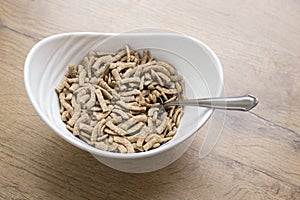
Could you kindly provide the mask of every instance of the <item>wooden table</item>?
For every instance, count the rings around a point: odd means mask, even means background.
[[[300,28],[300,2],[295,0],[259,1],[149,1],[139,0],[105,1],[94,0],[84,1],[36,1],[0,0],[0,7],[0,106],[0,199],[171,199],[300,199]],[[64,32],[83,31],[114,32],[123,32],[142,27],[166,28],[190,35],[206,43],[216,52],[222,63],[224,71],[226,95],[239,95],[251,92],[259,97],[261,103],[250,113],[228,112],[220,140],[209,156],[202,160],[198,158],[200,146],[208,129],[208,124],[200,130],[190,149],[178,160],[166,168],[152,173],[140,174],[128,174],[113,170],[101,164],[88,153],[69,144],[53,132],[39,117],[28,100],[23,84],[23,68],[26,55],[36,42],[50,35]]]

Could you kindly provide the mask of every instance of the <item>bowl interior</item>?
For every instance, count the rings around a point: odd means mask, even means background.
[[[178,73],[184,77],[186,94],[187,98],[196,98],[216,96],[220,95],[223,82],[222,71],[220,63],[218,59],[212,51],[203,43],[190,37],[178,34],[168,33],[133,33],[114,35],[106,35],[98,33],[71,33],[52,36],[43,40],[33,47],[26,60],[24,74],[25,72],[25,86],[30,99],[35,108],[45,122],[56,132],[62,137],[71,143],[81,148],[89,151],[95,154],[100,154],[106,156],[112,156],[117,153],[106,152],[93,148],[74,136],[65,128],[65,124],[60,120],[59,105],[57,96],[54,89],[66,72],[66,66],[69,64],[77,65],[81,60],[90,50],[107,51],[115,52],[126,44],[130,45],[131,48],[136,50],[149,49],[152,56],[158,60],[169,62],[176,67]],[[193,134],[198,128],[202,126],[213,111],[208,109],[191,107],[185,107],[184,113],[180,126],[176,135],[171,141],[159,148],[145,153],[160,151],[184,140]]]

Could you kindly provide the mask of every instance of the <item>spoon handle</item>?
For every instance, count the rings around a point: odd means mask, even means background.
[[[211,108],[229,110],[231,110],[248,111],[255,107],[258,103],[258,99],[249,93],[248,95],[233,97],[223,97],[213,98],[193,99],[181,100],[169,102],[163,105],[165,107],[173,105],[191,106],[195,106]]]

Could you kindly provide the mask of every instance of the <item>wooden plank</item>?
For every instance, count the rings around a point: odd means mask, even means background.
[[[14,1],[3,0],[0,4],[0,106],[0,199],[248,199],[300,199],[300,100],[300,67],[299,47],[300,31],[299,21],[300,15],[300,4],[293,0],[228,2],[220,1],[105,1],[67,1]],[[153,173],[139,174],[129,174],[116,171],[101,164],[88,153],[68,144],[47,127],[38,116],[28,100],[23,83],[23,67],[26,56],[32,46],[42,38],[56,33],[77,31],[123,32],[139,27],[152,27],[170,28],[188,34],[203,41],[213,48],[222,61],[224,71],[226,95],[238,95],[250,92],[258,96],[260,100],[259,106],[250,113],[228,112],[220,140],[213,152],[203,160],[198,159],[199,150],[204,137],[208,130],[208,123],[200,130],[191,148],[177,161],[168,167]]]

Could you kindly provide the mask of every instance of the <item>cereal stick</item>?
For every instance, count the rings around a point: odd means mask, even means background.
[[[126,135],[126,131],[123,129],[113,124],[112,121],[108,121],[106,124],[106,126],[112,130],[113,131],[122,136]]]
[[[135,63],[136,62],[138,65],[140,61],[140,56],[138,52],[136,51],[134,52],[134,56],[136,59]]]
[[[69,112],[68,111],[64,111],[63,113],[62,111],[61,118],[63,122],[67,122],[70,116]]]
[[[124,50],[120,50],[122,51],[119,51],[117,55],[114,56],[111,62],[116,62],[120,60],[121,60],[122,57],[126,55],[126,51]]]
[[[95,53],[92,49],[91,51],[89,51],[87,56],[89,60],[96,56],[96,51]]]
[[[78,74],[84,69],[84,65],[83,67],[80,63],[80,66],[79,64],[77,68]]]
[[[160,72],[164,74],[169,77],[171,75],[170,73],[167,69],[162,66],[155,64],[152,63],[151,65],[148,65],[149,67],[143,69],[143,73],[144,73],[148,72],[152,70],[156,72]]]
[[[181,111],[178,116],[175,123],[176,125],[176,127],[178,127],[182,116],[183,115],[183,111]]]
[[[157,65],[163,66],[163,67],[167,69],[170,73],[170,74],[174,75],[172,74],[177,74],[175,67],[170,64],[165,62],[160,61],[156,63],[158,64]]]
[[[143,90],[140,95],[143,97],[144,97],[150,94],[150,91],[148,90]]]
[[[173,138],[171,137],[166,137],[161,139],[161,143],[164,143],[169,141]]]
[[[84,122],[88,122],[90,118],[89,117],[86,113],[84,114],[82,114],[76,121],[74,125],[73,134],[74,135],[79,135],[79,124]]]
[[[148,116],[151,117],[153,116],[154,112],[156,112],[160,109],[157,107],[151,107],[148,111]]]
[[[78,79],[79,83],[79,86],[83,86],[85,82],[85,78],[87,74],[85,69],[83,69],[83,71],[82,69],[80,73],[79,71],[79,81]]]
[[[171,81],[171,79],[165,74],[161,72],[156,72],[157,75],[162,79],[164,83],[170,83]]]
[[[127,62],[127,55],[123,57],[122,57],[120,61],[123,62]]]
[[[95,87],[99,87],[99,88],[101,91],[104,97],[105,97],[110,100],[114,97],[105,89],[99,86],[95,86]]]
[[[68,88],[70,87],[67,81],[68,81],[68,79],[65,75],[61,80],[59,84],[55,89],[55,90],[57,93],[58,94],[62,92],[62,91],[65,87]]]
[[[90,144],[90,135],[86,133],[83,131],[79,131],[79,135],[82,140],[82,136],[83,137],[87,140],[84,141]]]
[[[157,135],[154,135],[154,137],[144,145],[143,144],[143,148],[146,152],[147,151],[151,148],[152,148],[154,144],[162,142],[161,141],[161,137]]]
[[[147,120],[147,116],[145,114],[142,114],[134,116],[133,117],[128,119],[128,120],[124,122],[119,125],[118,126],[124,130],[128,130],[128,128],[139,122],[146,122]]]
[[[168,99],[168,98],[164,92],[161,92],[162,98],[163,96],[164,101],[167,101]]]
[[[175,87],[179,94],[180,93],[182,92],[182,88],[180,84],[181,83],[175,82]]]
[[[64,107],[71,115],[73,112],[73,108],[65,99],[65,93],[60,93],[59,96],[60,103],[62,107]]]
[[[162,87],[158,85],[157,87],[156,85],[156,89],[160,91],[160,92],[164,92],[166,94],[176,94],[179,92],[175,89],[167,89]]]
[[[128,107],[128,108],[130,111],[141,112],[145,112],[147,108],[144,106],[137,106],[129,104]]]
[[[122,84],[133,83],[139,83],[140,82],[140,78],[138,77],[134,77],[130,78],[125,78],[120,80],[121,85]]]
[[[90,126],[86,124],[82,123],[79,124],[79,129],[87,133],[91,134],[93,130],[94,129]]]
[[[86,103],[85,105],[87,109],[90,109],[95,106],[96,99],[95,94],[95,88],[91,85],[89,83],[87,87],[90,91],[90,98]]]
[[[70,101],[72,99],[73,95],[74,94],[70,93],[69,89],[68,91],[67,89],[65,99],[66,101]]]
[[[156,98],[161,96],[161,94],[158,90],[154,90],[151,92]]]
[[[177,74],[178,75],[175,75],[169,76],[171,80],[171,81],[175,82],[183,80],[182,76],[181,76]]]
[[[133,76],[136,77],[141,77],[142,69],[143,71],[144,66],[140,65],[138,66],[137,66],[136,70]],[[127,76],[126,78],[128,78]]]
[[[111,105],[108,106],[108,111],[104,112],[99,112],[101,113],[94,112],[93,114],[99,122],[101,120],[107,118],[111,112],[113,106]]]
[[[73,114],[71,118],[67,123],[69,126],[73,127],[75,123],[78,119],[80,116],[80,112],[81,108],[80,103],[79,105],[76,101],[76,97],[75,99],[74,95],[71,101],[72,106],[74,109],[72,110],[74,110]]]
[[[66,127],[69,131],[73,133],[73,127],[72,127],[68,125],[66,125]],[[75,136],[77,135],[72,134]]]
[[[178,97],[174,96],[170,98],[163,103],[166,103],[171,102],[176,100],[177,98]]]
[[[182,113],[183,109],[184,108],[177,106],[177,108],[176,108],[173,116],[172,117],[173,121],[176,123],[178,117],[181,111]]]
[[[130,50],[128,45],[126,43],[125,48],[127,56],[127,62],[130,62]]]
[[[172,119],[168,118],[167,123],[166,130],[171,131],[172,129]]]
[[[113,69],[111,72],[115,80],[117,81],[121,80],[121,78],[119,73],[117,69]]]
[[[101,132],[101,128],[105,125],[106,121],[106,119],[100,119],[102,120],[98,120],[97,137],[98,136],[103,136],[103,132]]]
[[[110,68],[109,70],[110,64],[108,63],[106,63],[103,68],[102,66],[99,70],[99,71],[96,72],[100,74],[98,75],[102,77],[102,78],[106,76],[107,75],[109,75]]]
[[[155,129],[154,126],[153,120],[154,122],[153,118],[149,117],[148,116],[147,125],[148,123],[148,127],[150,130],[154,130]]]
[[[117,135],[119,134],[115,132],[108,128],[104,128],[104,133],[108,134],[109,135]]]
[[[144,123],[142,122],[140,122],[134,125],[126,131],[128,136],[129,135],[130,135],[140,130],[144,125]]]
[[[145,49],[143,51],[143,56],[141,60],[141,64],[143,64],[147,63],[148,60],[150,56],[149,55],[149,51]]]
[[[144,150],[142,147],[138,147],[136,143],[132,143],[133,148],[138,151],[141,152],[145,151]]]
[[[91,142],[95,142],[97,139],[98,130],[99,126],[99,123],[97,123],[96,126],[95,125],[91,133]]]
[[[70,92],[74,93],[74,91],[75,91],[80,87],[79,84],[73,83],[69,89]]]
[[[136,137],[138,138],[136,142],[137,147],[143,147],[143,144],[146,137],[150,134],[151,134],[151,130],[146,127],[143,127],[141,131],[140,131],[141,133]]]
[[[149,134],[145,139],[145,141],[146,143],[150,141],[153,137],[157,137],[159,135],[152,133],[154,134]]]
[[[134,96],[122,96],[121,95],[120,100],[126,102],[124,103],[132,102],[136,100]]]
[[[95,92],[98,100],[103,111],[104,112],[108,111],[108,108],[104,100],[102,93],[100,89],[96,89]]]
[[[119,144],[117,148],[118,149],[120,153],[126,153],[129,151],[124,147],[126,146],[124,146],[120,144]]]
[[[151,84],[153,80],[151,79],[152,80],[148,80],[144,82],[145,87],[146,86],[149,86]]]
[[[107,151],[109,148],[109,146],[102,141],[98,142],[94,142],[96,148],[99,149]]]
[[[101,136],[96,139],[96,141],[101,141],[107,138],[109,136],[106,134],[102,136]]]
[[[155,111],[153,114],[152,119],[153,117],[153,121],[154,121],[156,126],[160,125],[161,121],[158,117],[158,111]],[[165,112],[164,111],[164,113],[165,113]]]
[[[93,78],[90,78],[89,82],[94,86],[99,84],[99,79],[95,77],[91,77]]]
[[[116,152],[117,152],[118,146],[120,146],[116,143],[114,142],[110,145],[109,146],[107,151]]]
[[[113,141],[113,138],[110,134],[107,141],[109,141],[107,142],[111,144],[115,141]]]
[[[101,79],[99,83],[100,86],[106,90],[111,94],[112,94],[113,89],[102,79]]]
[[[136,71],[137,68],[130,68],[132,69],[128,69],[123,75],[123,78],[128,78],[134,75]]]
[[[76,77],[74,78],[68,78],[67,81],[69,84],[78,83],[78,78]]]
[[[68,71],[66,75],[66,77],[71,78],[76,78],[77,74],[77,73],[75,69],[74,65],[70,65],[72,64],[68,65]]]
[[[169,111],[168,116],[171,117],[172,117],[176,108],[176,106],[170,106],[167,108]]]
[[[92,69],[91,63],[87,57],[84,58],[82,63],[85,68],[86,71],[89,79],[92,77],[92,72],[91,67]]]
[[[116,123],[117,124],[122,122],[123,121],[122,117],[117,115],[118,114],[112,113],[110,115],[112,118],[115,124]]]
[[[130,141],[129,142],[126,138],[115,136],[113,138],[115,142],[120,144],[124,145],[127,150],[128,153],[133,153],[135,152],[133,147]]]
[[[144,86],[144,84],[145,76],[142,76],[140,80],[139,86],[139,90],[143,90]]]
[[[162,117],[162,121],[160,125],[156,128],[157,133],[160,134],[163,132],[167,125],[167,122],[169,118],[167,117],[167,113],[165,113],[167,112],[163,113]]]
[[[126,120],[130,118],[129,117],[128,113],[126,113],[120,109],[115,108],[111,111],[114,113],[119,114],[122,118]]]
[[[150,71],[152,78],[152,79],[157,81],[159,85],[164,86],[164,84],[160,77],[155,71],[151,69]]]
[[[173,137],[176,133],[177,129],[175,126],[172,130],[167,133],[166,137]]]
[[[117,106],[121,107],[123,109],[124,111],[124,109],[128,111],[128,103],[123,102],[125,101],[120,101],[120,100],[116,102],[115,102]]]
[[[113,56],[117,54],[113,52],[101,52],[97,51],[96,53],[95,51],[95,56],[98,57],[110,55]]]
[[[109,56],[104,56],[97,58],[96,62],[94,63],[92,67],[94,70],[98,70],[100,67],[102,63],[107,63],[112,61],[113,59],[111,55],[107,55]]]
[[[120,72],[124,70],[129,68],[133,68],[136,67],[136,63],[134,62],[123,63],[121,62],[116,62],[118,63],[113,63],[110,65],[114,66],[113,64],[117,64],[115,66],[116,66],[118,71]]]

